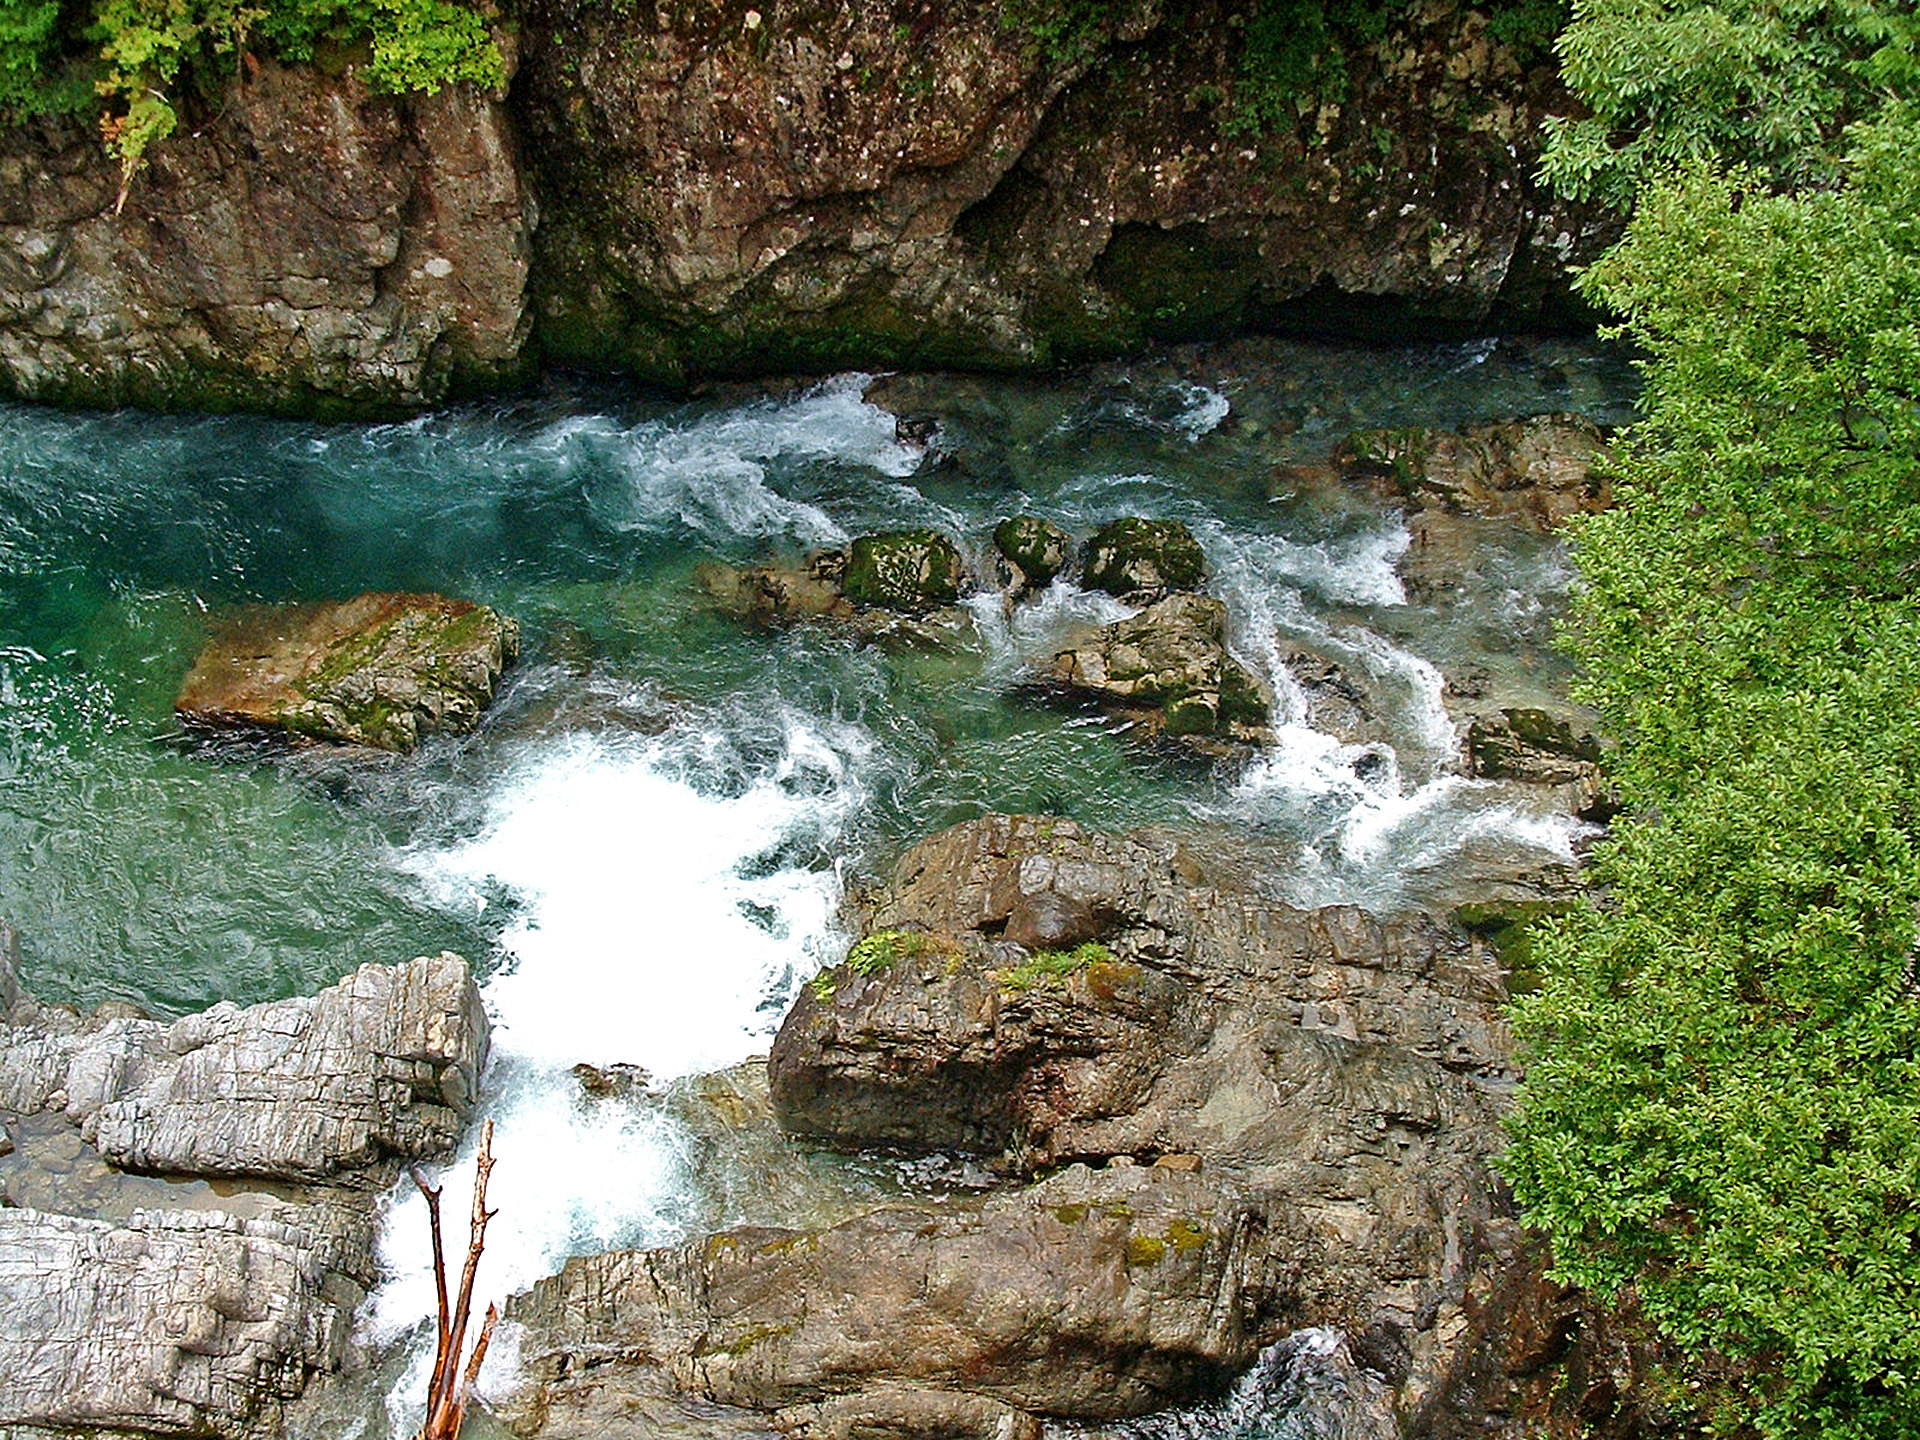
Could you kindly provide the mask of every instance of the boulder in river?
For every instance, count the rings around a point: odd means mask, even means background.
[[[993,533],[995,547],[1012,572],[1012,587],[1016,595],[1044,588],[1065,570],[1071,553],[1071,538],[1062,529],[1041,517],[1019,514],[1000,521]]]
[[[1358,431],[1348,437],[1335,458],[1346,473],[1380,480],[1419,509],[1432,506],[1446,511],[1508,519],[1542,532],[1556,528],[1573,514],[1605,508],[1610,496],[1605,480],[1595,464],[1604,454],[1605,436],[1595,422],[1574,414],[1552,413],[1453,429],[1406,427]]]
[[[68,1010],[24,1002],[0,1034],[0,1108],[16,1114],[63,1113],[104,1158],[123,1169],[142,1172],[318,1181],[386,1178],[385,1162],[432,1156],[452,1149],[472,1108],[490,1037],[484,1009],[465,960],[447,953],[394,966],[366,965],[322,993],[241,1008],[225,1003],[169,1023],[125,1016],[81,1019]]]
[[[333,603],[243,608],[223,618],[183,684],[174,709],[189,727],[218,731],[257,730],[405,752],[431,732],[468,732],[477,726],[505,668],[518,653],[518,623],[485,606],[437,595],[376,592]]]
[[[854,604],[923,615],[958,601],[967,573],[954,542],[935,531],[922,529],[862,535],[849,545],[842,589]]]
[[[580,1434],[668,1397],[760,1411],[782,1432],[822,1436],[910,1436],[973,1440],[1037,1433],[1034,1416],[1112,1419],[1141,1414],[1216,1388],[1250,1363],[1286,1294],[1287,1250],[1263,1243],[1263,1218],[1241,1198],[1189,1176],[1150,1168],[1094,1170],[1074,1165],[1029,1190],[932,1212],[916,1207],[883,1208],[820,1231],[738,1229],[662,1250],[611,1252],[579,1259],[508,1304],[507,1318],[525,1326],[520,1353],[535,1383],[521,1402],[524,1420],[566,1415],[549,1433]]]
[[[1613,810],[1601,764],[1603,744],[1576,714],[1525,706],[1478,714],[1469,723],[1466,736],[1467,771],[1476,777],[1513,780],[1554,789],[1565,794],[1570,809],[1577,814],[1603,819]]]
[[[1056,654],[1044,677],[1049,683],[1085,696],[1146,725],[1149,731],[1207,747],[1216,740],[1257,743],[1270,716],[1270,700],[1262,683],[1228,652],[1225,641],[1226,611],[1221,600],[1182,592],[1156,602],[1136,616],[1099,629],[1080,644]]]
[[[1141,605],[1177,591],[1197,590],[1208,576],[1204,554],[1186,526],[1177,520],[1124,517],[1107,524],[1086,543],[1083,566],[1086,584]]]

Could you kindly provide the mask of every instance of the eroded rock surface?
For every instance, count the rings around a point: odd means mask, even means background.
[[[356,1308],[372,1280],[371,1225],[345,1208],[304,1208],[296,1220],[245,1219],[192,1211],[142,1211],[120,1224],[24,1209],[0,1209],[0,1434],[23,1439],[54,1434],[216,1436],[245,1440],[277,1434],[282,1405],[299,1395],[314,1374],[339,1368]]]
[[[462,87],[406,98],[375,94],[353,74],[264,62],[249,65],[156,146],[116,214],[120,169],[90,124],[42,122],[0,129],[0,386],[24,397],[63,403],[311,412],[414,409],[443,399],[455,385],[498,381],[518,372],[528,329],[525,297],[534,209],[502,102]]]
[[[1144,726],[1148,733],[1206,745],[1215,740],[1256,744],[1270,715],[1270,701],[1263,683],[1230,654],[1226,645],[1226,607],[1218,598],[1179,592],[1154,603],[1138,615],[1097,630],[1081,643],[1058,653],[1042,677],[1050,684],[1090,699]]]
[[[429,594],[368,593],[337,603],[246,608],[224,616],[187,677],[175,702],[175,712],[188,726],[213,731],[254,730],[405,752],[432,732],[464,732],[476,728],[505,668],[518,654],[518,623],[473,602]]]
[[[445,954],[392,966],[367,965],[321,994],[247,1007],[224,1004],[170,1023],[124,1016],[83,1020],[68,1010],[23,1002],[0,1034],[0,1108],[15,1114],[62,1113],[105,1158],[124,1169],[148,1172],[341,1181],[390,1161],[432,1156],[453,1147],[472,1108],[489,1038],[485,1014],[465,960]]]
[[[1288,1293],[1286,1247],[1267,1243],[1264,1218],[1243,1200],[1189,1175],[1150,1169],[1095,1171],[1073,1166],[1041,1186],[940,1212],[885,1207],[823,1231],[734,1230],[666,1250],[614,1252],[578,1260],[509,1304],[508,1317],[529,1327],[521,1348],[541,1386],[526,1400],[520,1423],[530,1430],[562,1413],[566,1423],[539,1430],[546,1435],[583,1433],[583,1413],[609,1418],[675,1395],[765,1413],[780,1430],[812,1435],[1006,1436],[1034,1415],[1112,1418],[1145,1413],[1221,1383],[1251,1362]]]

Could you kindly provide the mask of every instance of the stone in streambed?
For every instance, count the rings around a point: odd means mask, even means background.
[[[965,567],[952,540],[930,529],[869,534],[856,538],[849,547],[842,587],[847,598],[855,604],[923,615],[958,602],[966,576]]]
[[[1057,526],[1039,516],[1021,515],[1002,520],[994,529],[994,545],[1012,572],[1012,587],[1016,595],[1044,588],[1065,570],[1071,550],[1071,538]]]
[[[1381,481],[1418,508],[1437,507],[1450,513],[1505,518],[1541,532],[1555,529],[1574,514],[1604,508],[1610,497],[1605,479],[1595,465],[1605,454],[1605,435],[1595,423],[1577,414],[1551,413],[1454,429],[1410,427],[1365,430],[1351,434],[1336,454],[1335,463],[1348,475]]]
[[[1142,605],[1177,591],[1197,590],[1207,578],[1206,558],[1188,528],[1179,521],[1124,517],[1105,526],[1086,543],[1083,566],[1086,585]]]
[[[189,727],[218,731],[258,730],[404,752],[433,732],[461,733],[476,728],[505,668],[518,654],[518,624],[488,607],[433,594],[367,593],[343,602],[246,608],[223,618],[183,684],[174,709]]]
[[[1221,600],[1184,592],[1166,597],[1131,618],[1103,628],[1075,647],[1058,652],[1044,674],[1045,681],[1145,723],[1150,732],[1202,745],[1217,740],[1257,743],[1271,712],[1265,686],[1228,652],[1225,642],[1226,610]]]

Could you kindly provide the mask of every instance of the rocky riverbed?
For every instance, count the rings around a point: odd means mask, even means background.
[[[1245,343],[1028,386],[951,377],[861,377],[671,403],[572,394],[370,429],[22,413],[4,456],[7,748],[0,752],[0,873],[21,956],[0,971],[0,1150],[22,1266],[8,1281],[14,1432],[401,1437],[417,1422],[419,1320],[432,1309],[424,1213],[396,1168],[421,1156],[460,1194],[478,1113],[496,1121],[495,1221],[481,1286],[512,1318],[488,1370],[493,1424],[544,1435],[1034,1436],[1044,1433],[1454,1435],[1598,1416],[1632,1429],[1650,1356],[1632,1327],[1548,1286],[1487,1165],[1515,1074],[1499,1007],[1526,964],[1511,919],[1561,901],[1606,804],[1589,724],[1562,698],[1546,634],[1564,577],[1552,526],[1604,498],[1587,465],[1617,407],[1606,356],[1531,342],[1370,355]],[[267,676],[286,687],[265,710],[193,702],[216,671],[250,695]],[[262,741],[265,711],[288,703],[361,715]],[[74,1336],[96,1337],[66,1405],[43,1336]]]

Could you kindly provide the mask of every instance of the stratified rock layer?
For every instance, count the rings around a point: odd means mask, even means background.
[[[300,1394],[314,1373],[338,1369],[364,1285],[370,1283],[370,1226],[341,1210],[315,1207],[298,1224],[189,1211],[137,1212],[124,1225],[21,1209],[0,1209],[0,1434],[25,1437],[58,1433],[268,1437],[279,1431],[280,1406]]]
[[[425,594],[368,593],[339,603],[246,608],[224,617],[183,683],[174,710],[187,725],[212,730],[262,730],[396,751],[409,751],[428,733],[472,731],[506,667],[518,653],[518,626],[513,620],[472,602]]]
[[[12,1027],[0,1027],[0,1109],[16,1114],[63,1113],[104,1158],[125,1169],[149,1172],[338,1181],[387,1161],[428,1157],[453,1148],[472,1107],[488,1044],[488,1023],[466,961],[448,954],[389,966],[365,966],[321,994],[241,1008],[226,1004],[169,1023],[131,1018],[83,1021],[68,1011],[26,1003],[16,1008]]]

